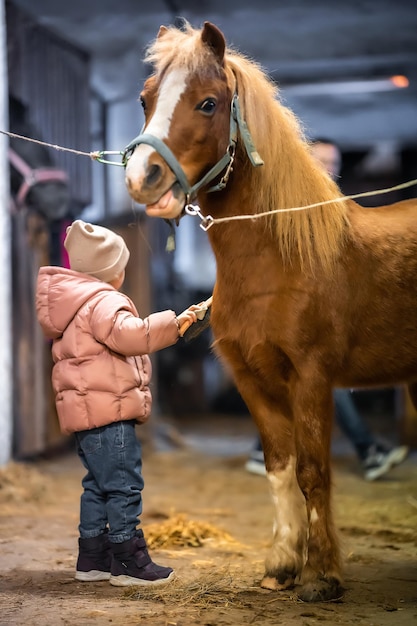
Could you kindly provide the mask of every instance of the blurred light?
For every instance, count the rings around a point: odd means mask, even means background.
[[[403,75],[395,75],[390,77],[390,79],[393,85],[397,88],[405,88],[409,86],[409,81],[407,77]]]
[[[307,95],[342,94],[365,93],[370,93],[382,91],[390,91],[402,88],[406,88],[410,85],[407,77],[403,75],[394,75],[388,78],[378,79],[353,80],[307,83],[302,83],[294,85],[282,86],[282,90],[286,93],[293,95]]]

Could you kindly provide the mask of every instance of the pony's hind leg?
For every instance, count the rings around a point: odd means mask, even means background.
[[[331,390],[324,390],[321,399],[316,385],[314,392],[306,383],[298,393],[294,405],[297,454],[297,478],[306,500],[309,528],[307,561],[302,573],[299,597],[305,601],[324,601],[340,597],[343,592],[341,577],[340,549],[333,521],[331,507],[330,443],[332,424],[333,408]]]

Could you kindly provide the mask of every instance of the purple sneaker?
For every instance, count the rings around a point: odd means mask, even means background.
[[[110,544],[108,540],[107,532],[92,538],[78,538],[79,548],[79,552],[77,561],[75,579],[84,582],[96,582],[110,579],[110,571],[111,557]]]
[[[151,559],[148,553],[145,539],[142,530],[138,530],[136,536],[127,541],[120,543],[111,543],[112,554],[110,583],[115,586],[128,586],[132,585],[149,586],[164,585],[171,581],[175,576],[174,571],[170,568],[157,565]]]

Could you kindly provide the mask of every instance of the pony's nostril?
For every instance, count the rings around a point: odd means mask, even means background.
[[[149,186],[156,184],[161,176],[162,170],[160,166],[156,164],[152,164],[154,165],[151,165],[146,176],[145,183]]]

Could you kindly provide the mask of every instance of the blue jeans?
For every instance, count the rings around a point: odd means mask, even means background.
[[[341,430],[350,440],[353,445],[360,460],[364,460],[370,448],[376,444],[375,440],[371,434],[366,424],[363,420],[354,403],[350,390],[346,389],[334,389],[335,414],[336,420]]]
[[[135,536],[138,517],[142,511],[142,498],[141,493],[144,486],[144,482],[141,474],[142,462],[141,445],[135,434],[135,420],[116,422],[103,427],[75,433],[78,454],[87,472],[82,482],[84,491],[81,496],[79,533],[81,538],[91,538],[102,534],[109,526],[109,541],[116,543],[126,541]]]

